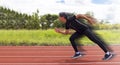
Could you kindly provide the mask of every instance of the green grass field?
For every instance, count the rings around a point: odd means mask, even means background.
[[[0,45],[7,46],[13,45],[14,46],[24,46],[22,45],[28,46],[32,46],[37,45],[42,46],[44,45],[49,46],[47,45],[51,46],[50,45],[56,46],[60,46],[71,45],[69,41],[69,39],[70,35],[63,35],[55,32],[55,31],[51,29],[49,30],[0,30]],[[120,30],[98,30],[96,31],[108,44],[117,45],[115,44],[120,44]],[[92,42],[85,37],[86,38],[82,38],[81,40],[81,44],[86,45],[94,45],[93,42]]]

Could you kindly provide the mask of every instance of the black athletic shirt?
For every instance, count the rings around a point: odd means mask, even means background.
[[[66,29],[73,29],[77,32],[81,33],[88,29],[89,27],[85,24],[81,22],[83,21],[77,20],[75,16],[70,17],[68,20],[67,18],[67,22],[65,24]]]

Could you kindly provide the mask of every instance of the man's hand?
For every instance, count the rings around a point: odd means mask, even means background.
[[[55,31],[58,33],[60,33],[60,29],[59,28],[55,28]]]
[[[64,35],[71,34],[73,33],[68,30],[61,29],[59,28],[55,28],[55,30],[57,33],[66,34]]]
[[[64,30],[59,28],[55,28],[55,31],[58,32],[56,33],[67,34]]]

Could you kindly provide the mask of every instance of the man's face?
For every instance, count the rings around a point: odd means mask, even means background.
[[[63,17],[59,17],[59,19],[61,22],[66,23],[66,19]]]

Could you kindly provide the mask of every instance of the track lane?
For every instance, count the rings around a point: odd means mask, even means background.
[[[85,49],[85,54],[87,54],[83,57],[78,59],[71,59],[70,57],[74,54],[73,50],[71,46],[17,46],[19,47],[15,46],[1,46],[0,49],[0,65],[120,65],[120,52],[119,50],[120,46],[111,46],[112,50],[113,48],[114,53],[118,54],[111,60],[107,61],[103,61],[101,60],[104,54],[104,52],[97,46],[83,46],[83,49]]]

